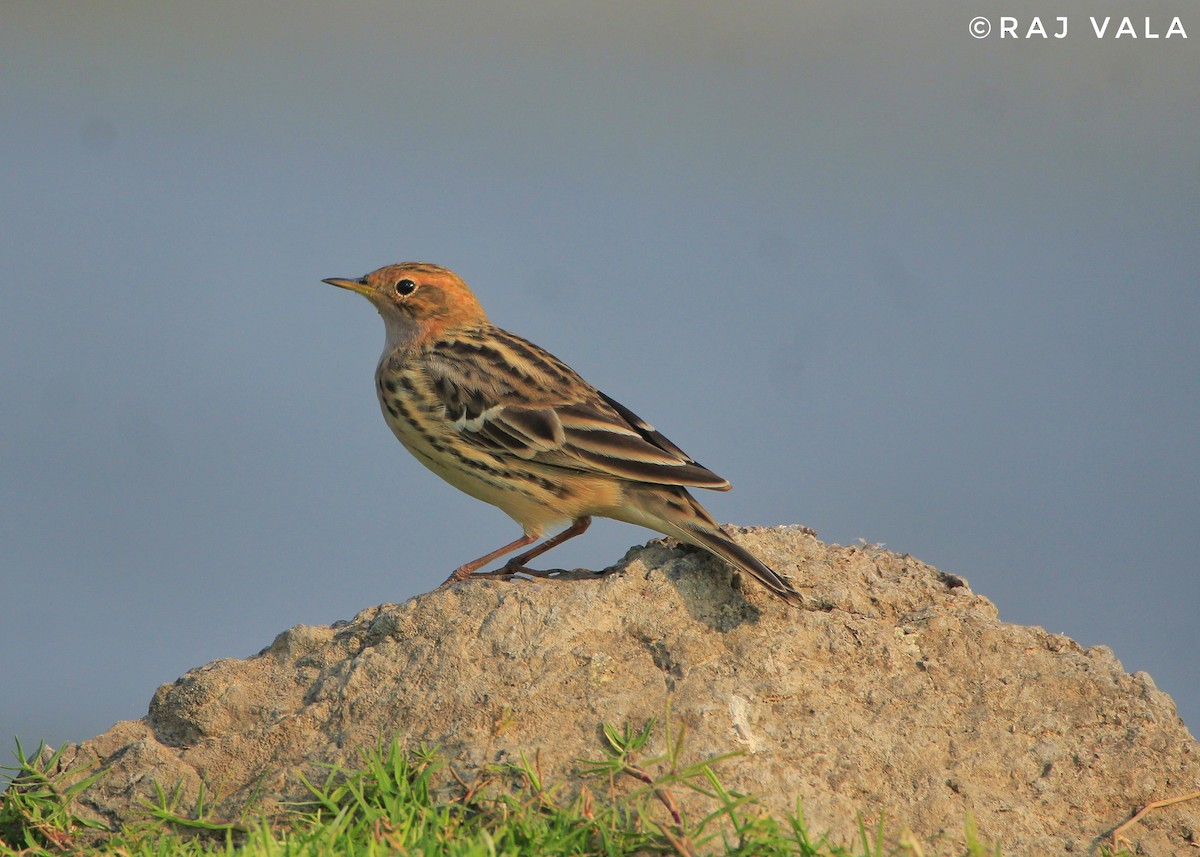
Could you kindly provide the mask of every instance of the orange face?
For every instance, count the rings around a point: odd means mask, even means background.
[[[323,281],[362,294],[374,304],[386,320],[391,317],[417,327],[424,336],[434,336],[446,330],[487,322],[486,314],[469,288],[456,274],[448,269],[425,263],[402,263],[383,267],[358,279],[329,278]]]

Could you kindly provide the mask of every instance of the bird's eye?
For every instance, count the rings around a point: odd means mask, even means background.
[[[398,295],[405,296],[412,294],[418,286],[412,279],[401,279],[396,283],[394,287]]]

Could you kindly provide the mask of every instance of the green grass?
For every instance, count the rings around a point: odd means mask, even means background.
[[[203,794],[192,808],[181,807],[178,790],[157,787],[155,799],[145,805],[143,819],[115,831],[73,815],[71,802],[100,775],[51,774],[60,759],[42,750],[28,758],[18,743],[10,787],[0,797],[0,855],[111,854],[126,857],[221,854],[242,857],[305,857],[309,855],[446,855],[450,857],[536,857],[540,855],[737,855],[743,857],[997,857],[1000,852],[981,843],[969,818],[965,826],[965,846],[917,841],[906,829],[889,835],[882,819],[869,825],[859,818],[857,838],[848,846],[834,845],[807,830],[799,804],[794,812],[776,818],[753,798],[726,790],[715,770],[728,755],[689,765],[680,764],[682,735],[666,734],[667,752],[646,759],[645,750],[654,728],[653,721],[641,729],[603,727],[604,745],[598,759],[580,761],[585,785],[567,800],[559,795],[566,789],[544,782],[536,760],[522,755],[519,764],[492,768],[470,783],[457,778],[434,749],[405,751],[397,740],[368,752],[358,770],[331,769],[322,782],[306,782],[311,798],[270,821],[250,815],[236,820],[214,818]],[[696,818],[682,811],[677,798],[685,791],[699,792],[708,811]],[[433,787],[449,773],[459,782],[451,795]]]

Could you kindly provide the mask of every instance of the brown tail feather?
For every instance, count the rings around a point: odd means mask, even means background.
[[[644,484],[625,488],[625,504],[605,514],[614,518],[650,528],[711,552],[740,571],[753,577],[779,598],[794,606],[800,606],[803,602],[802,596],[781,576],[740,545],[736,544],[704,508],[683,487]]]
[[[740,571],[753,577],[778,597],[794,606],[801,606],[803,597],[780,575],[726,535],[722,530],[713,531],[689,526],[685,531],[688,537],[684,539],[713,553]]]

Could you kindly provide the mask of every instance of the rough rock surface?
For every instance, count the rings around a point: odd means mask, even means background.
[[[1143,803],[1200,788],[1200,748],[1147,674],[1127,675],[1107,648],[1084,648],[1063,636],[999,621],[994,606],[960,580],[913,559],[868,546],[825,546],[803,527],[737,530],[737,539],[794,580],[810,602],[805,609],[789,608],[704,553],[658,541],[633,549],[607,578],[554,581],[478,581],[365,610],[348,623],[289,629],[253,658],[215,661],[157,690],[145,719],[119,723],[104,734],[66,750],[64,763],[99,760],[107,775],[84,796],[84,808],[114,822],[134,818],[155,781],[194,799],[202,780],[225,815],[236,815],[247,801],[303,797],[298,773],[324,778],[320,763],[354,763],[357,751],[398,733],[409,745],[438,744],[464,776],[486,764],[514,759],[518,750],[538,751],[546,780],[572,782],[580,758],[599,756],[598,724],[640,723],[665,714],[688,728],[685,760],[744,749],[717,769],[728,788],[759,795],[775,811],[791,810],[800,796],[810,827],[848,843],[858,813],[869,819],[886,812],[889,827],[959,841],[965,815],[972,812],[982,837],[1003,844],[1005,854],[1086,854]],[[1195,853],[1200,834],[1200,804],[1187,802],[1146,817],[1129,835],[1143,854]]]

